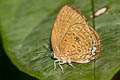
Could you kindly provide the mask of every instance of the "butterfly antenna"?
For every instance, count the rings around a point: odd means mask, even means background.
[[[33,63],[40,60],[40,59],[49,57],[49,58],[53,57],[51,55],[52,51],[50,47],[50,45],[48,41],[46,41],[46,45],[45,45],[42,47],[46,50],[44,51],[40,51],[33,54],[37,54],[37,58],[31,60],[31,63]],[[38,56],[42,53],[47,53],[45,54],[44,54],[40,56]]]

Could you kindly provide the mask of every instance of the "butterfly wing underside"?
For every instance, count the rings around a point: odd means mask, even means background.
[[[61,69],[63,74],[64,73],[63,66],[62,68],[61,64],[67,63],[74,68],[71,62],[82,63],[86,63],[94,59],[98,59],[96,58],[100,57],[100,48],[101,48],[100,44],[100,40],[99,36],[95,30],[91,27],[89,27],[87,22],[84,16],[82,16],[78,10],[69,5],[66,5],[61,9],[56,18],[55,22],[53,26],[51,37],[51,41],[54,55],[54,58],[58,58],[54,61],[54,70],[56,67],[56,62],[59,62],[59,66]]]
[[[98,32],[93,31],[95,30],[90,27],[88,27],[88,25],[76,23],[76,24],[73,25],[66,34],[63,39],[61,43],[61,55],[59,56],[66,56],[68,59],[69,60],[72,62],[82,63],[86,63],[93,59],[95,59],[99,57],[100,57],[100,39],[97,33]],[[95,55],[93,55],[91,54],[94,46],[95,47],[96,47]]]
[[[82,16],[81,16],[80,12],[76,9],[69,5],[67,5],[63,7],[58,14],[56,18],[55,22],[53,26],[51,37],[52,45],[53,50],[56,56],[59,56],[61,53],[61,43],[67,32],[67,30],[68,32],[70,28],[73,24],[77,23],[81,23],[86,24],[86,19]]]

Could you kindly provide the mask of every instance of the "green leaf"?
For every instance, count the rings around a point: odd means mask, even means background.
[[[108,11],[108,13],[101,16],[95,19],[96,26],[97,30],[101,37],[102,49],[102,54],[101,58],[97,60],[96,65],[96,80],[111,80],[111,79],[115,74],[116,73],[120,70],[120,48],[119,50],[120,46],[120,19],[119,20],[120,16],[120,5],[119,7],[120,1],[118,0],[104,1],[104,2],[101,0],[96,0],[95,3],[95,8],[96,10],[100,8],[101,6],[105,6],[107,5],[111,8]]]
[[[97,31],[101,38],[102,51],[101,54],[102,54],[101,58],[97,59],[96,61],[92,61],[86,64],[81,64],[73,63],[73,64],[76,68],[77,69],[72,69],[71,67],[66,64],[63,65],[65,73],[61,75],[61,71],[59,67],[54,71],[53,60],[50,55],[51,51],[50,38],[52,27],[53,24],[56,16],[61,7],[66,4],[70,4],[72,5],[81,11],[82,15],[83,15],[87,18],[89,25],[93,26],[93,19],[89,16],[91,16],[93,11],[91,3],[93,3],[89,0],[88,1],[82,0],[50,0],[19,0],[1,0],[0,3],[0,12],[1,24],[0,29],[3,42],[4,48],[7,54],[13,63],[14,64],[22,71],[37,78],[41,80],[90,80],[94,80],[94,78],[97,80],[110,80],[120,69],[120,48],[119,50],[120,44],[120,22],[120,5],[119,7],[120,1],[118,0],[110,0],[112,1],[104,0],[95,0],[94,4],[96,5],[94,7],[96,11],[100,8],[104,7],[105,5],[109,5],[110,7],[108,14],[105,14],[100,16],[95,19],[95,27]],[[95,67],[94,65],[95,62]],[[95,69],[95,73],[94,72]]]

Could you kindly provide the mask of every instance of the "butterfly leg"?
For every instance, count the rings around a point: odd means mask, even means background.
[[[59,60],[59,66],[62,71],[63,74],[64,72],[64,70],[61,64],[64,64],[64,62],[60,62]]]
[[[74,70],[75,68],[72,64],[70,60],[68,63]]]
[[[61,60],[55,60],[54,63],[54,71],[56,68],[56,62],[59,62]]]

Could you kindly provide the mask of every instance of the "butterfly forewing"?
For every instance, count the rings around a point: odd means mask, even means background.
[[[56,18],[55,22],[53,26],[51,39],[52,41],[52,46],[56,55],[60,54],[60,47],[61,41],[71,26],[76,23],[81,23],[86,24],[86,21],[84,17],[82,16],[81,16],[80,12],[76,9],[69,5],[67,5],[63,7],[58,14]]]

